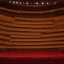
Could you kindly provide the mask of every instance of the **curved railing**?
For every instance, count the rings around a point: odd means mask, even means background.
[[[2,14],[13,17],[36,17],[34,18],[41,17],[45,17],[43,18],[48,17],[53,17],[57,16],[64,15],[64,8],[57,9],[53,10],[43,11],[36,12],[38,11],[33,12],[35,11],[30,12],[28,11],[21,11],[13,10],[1,7],[0,8],[0,14]]]
[[[0,6],[10,9],[14,10],[25,11],[43,11],[56,9],[60,8],[64,8],[64,1],[58,3],[57,4],[44,6],[38,5],[25,5],[19,6],[5,2],[0,2]]]

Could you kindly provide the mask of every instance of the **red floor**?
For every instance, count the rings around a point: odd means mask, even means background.
[[[49,51],[35,50],[24,50],[20,51],[10,51],[4,52],[0,52],[0,64],[64,64],[64,52],[60,51]]]
[[[21,50],[23,51],[10,51],[4,52],[0,52],[0,57],[4,57],[13,58],[25,58],[23,57],[27,58],[25,57],[38,58],[49,58],[47,57],[53,58],[60,57],[64,57],[64,52],[60,51],[48,51],[36,50],[31,50],[33,51],[29,50],[23,50],[25,51]]]

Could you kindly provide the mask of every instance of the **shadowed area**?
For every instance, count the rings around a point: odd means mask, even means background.
[[[35,58],[37,59],[31,58],[20,58],[22,59],[16,58],[18,59],[12,58],[14,59],[8,58],[0,58],[0,63],[6,64],[4,63],[9,64],[63,64],[64,62],[64,58],[45,58],[47,59],[41,58],[37,58],[39,59]]]

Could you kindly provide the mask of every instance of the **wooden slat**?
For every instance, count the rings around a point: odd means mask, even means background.
[[[0,39],[4,40],[3,39],[9,40],[10,39],[9,36],[7,36],[0,34]]]
[[[64,28],[64,21],[62,20],[63,21],[58,21],[54,22],[54,26],[58,28]]]
[[[38,21],[50,21],[48,20],[53,21],[57,21],[64,20],[64,16],[53,17],[49,18],[51,17],[47,18],[41,18],[43,17],[39,18],[41,17],[37,18],[33,18],[35,17],[30,18],[30,15],[28,18],[24,17],[14,17],[8,16],[1,14],[0,15],[0,19],[3,20],[7,21],[11,21],[12,22],[17,20],[15,19],[21,20],[25,20]],[[59,18],[59,19],[58,20],[58,18]]]
[[[23,38],[21,39],[25,38],[29,39],[27,38],[31,39],[29,38],[35,38],[33,39],[38,38],[40,38],[40,36],[34,36],[30,35],[32,36],[26,35],[21,36],[23,35],[12,35],[9,37],[14,38],[20,38],[18,39]]]
[[[20,31],[33,32],[38,32],[36,33],[41,32],[53,32],[64,31],[64,29],[62,28],[55,28],[43,29],[35,29],[23,28],[14,28],[3,26],[0,25],[0,29],[10,31],[15,31],[19,32]]]
[[[0,45],[0,48],[12,48],[16,49],[14,48],[19,49],[40,49],[44,48],[43,49],[51,48],[55,49],[53,48],[61,49],[59,48],[64,48],[64,45],[60,45],[52,46],[54,45],[50,46],[6,46],[2,45],[1,47]]]
[[[31,24],[35,25],[39,24],[42,25],[40,24],[45,25],[49,24],[49,25],[54,23],[51,21],[46,22],[48,21],[45,22],[39,22],[41,21],[37,22],[32,22],[28,21],[30,22],[26,21],[27,22],[21,21],[13,21],[12,23],[24,25],[22,24],[28,24],[33,25]]]
[[[0,7],[0,9],[5,10],[9,12],[13,12],[22,13],[29,13],[27,14],[36,13],[44,13],[49,12],[51,11],[50,10],[43,11],[21,11],[9,9],[2,7]],[[61,9],[55,9],[51,10],[52,12],[53,10],[53,12],[59,10],[57,11],[64,10],[64,8],[59,8]]]
[[[45,34],[41,34],[41,37],[58,37],[62,36],[60,37],[64,36],[64,32],[59,32],[61,33],[55,33]]]
[[[27,24],[29,25],[25,24],[23,26],[23,24],[20,25],[11,23],[0,21],[0,25],[2,25],[10,27],[23,28],[51,28],[55,26],[53,25],[49,25],[51,24],[47,25],[46,23],[46,25],[42,24],[43,25],[39,24],[31,24],[33,25]],[[20,22],[22,23],[22,21]],[[40,21],[39,20],[39,22],[40,22]]]
[[[27,32],[15,32],[11,31],[9,32],[4,30],[0,30],[0,34],[12,35],[28,35],[29,36],[31,35],[34,36],[32,35],[37,36],[41,35],[41,33],[37,33]]]
[[[44,41],[42,42],[47,41],[55,41],[53,40],[57,41],[60,40],[58,41],[63,40],[64,40],[64,37],[55,37],[57,38],[53,37],[51,38],[50,36],[50,38],[46,38],[34,39],[24,39],[16,38],[12,38],[11,41],[18,41],[18,42],[22,41],[20,42],[25,41],[23,42],[30,41],[30,42],[33,41],[33,42],[36,41],[34,42],[39,41]]]
[[[9,42],[11,41],[7,42],[3,41],[0,40],[0,44],[11,45],[21,45],[19,46],[23,45],[27,45],[25,46],[30,45],[56,45],[54,44],[59,45],[64,44],[64,41],[55,41],[43,42],[21,42],[23,43],[19,42]]]

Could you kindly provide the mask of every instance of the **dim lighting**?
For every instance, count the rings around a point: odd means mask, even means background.
[[[53,3],[56,4],[56,2]]]
[[[46,3],[49,4],[49,2]]]
[[[38,2],[35,3],[38,4]]]
[[[44,2],[41,3],[44,4]]]
[[[12,2],[10,1],[9,1],[10,3]]]
[[[28,2],[25,3],[28,4]]]
[[[15,3],[18,4],[18,2]]]
[[[21,2],[20,3],[21,5]]]
[[[15,1],[12,2],[15,3]]]

